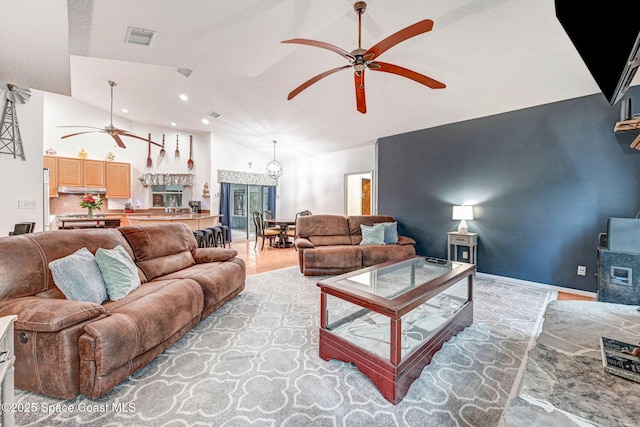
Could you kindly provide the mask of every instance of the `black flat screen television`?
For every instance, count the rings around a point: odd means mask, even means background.
[[[577,3],[573,0],[555,0],[556,16],[586,65],[606,99],[613,105],[621,99],[629,87],[640,65],[640,16],[634,6],[634,2],[627,0],[614,0]]]

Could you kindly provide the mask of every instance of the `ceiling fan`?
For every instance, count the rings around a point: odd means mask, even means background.
[[[350,52],[325,42],[299,38],[282,41],[284,43],[301,44],[323,48],[335,52],[348,60],[349,64],[326,71],[308,80],[289,93],[288,100],[290,100],[308,87],[322,79],[343,69],[352,68],[354,72],[354,78],[357,110],[362,113],[366,113],[365,89],[364,75],[366,70],[386,72],[408,78],[434,89],[441,89],[447,86],[443,83],[408,69],[395,65],[374,60],[390,48],[410,38],[429,31],[433,28],[433,21],[428,19],[420,21],[401,30],[384,39],[366,51],[361,46],[361,18],[366,9],[366,3],[358,0],[353,7],[358,16],[358,48]]]
[[[90,126],[57,126],[60,127],[68,127],[85,128],[96,129],[94,130],[74,133],[62,136],[61,139],[63,139],[74,136],[89,133],[105,133],[110,135],[115,141],[118,146],[122,148],[127,148],[120,137],[123,136],[130,137],[142,140],[153,144],[161,147],[161,145],[150,140],[150,138],[146,138],[140,137],[129,132],[129,131],[116,128],[113,124],[113,88],[117,84],[112,81],[108,81],[111,89],[111,116],[110,124],[102,128]]]

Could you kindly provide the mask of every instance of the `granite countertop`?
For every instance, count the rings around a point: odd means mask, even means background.
[[[223,216],[219,214],[170,214],[158,213],[156,214],[145,214],[146,217],[135,218],[140,221],[151,220],[169,220],[192,219],[201,219],[217,217]]]

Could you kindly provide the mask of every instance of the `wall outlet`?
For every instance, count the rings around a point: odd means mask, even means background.
[[[464,259],[468,259],[468,251],[462,251],[462,258]]]
[[[586,275],[586,266],[578,266],[577,269],[577,275],[584,276]]]
[[[18,201],[18,208],[21,209],[36,209],[36,200],[28,200],[22,199]]]

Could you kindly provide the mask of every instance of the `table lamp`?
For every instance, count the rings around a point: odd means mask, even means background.
[[[452,219],[461,221],[458,227],[458,233],[464,234],[468,233],[468,226],[465,220],[473,220],[473,206],[468,206],[463,205],[459,206],[453,206],[453,212]]]

